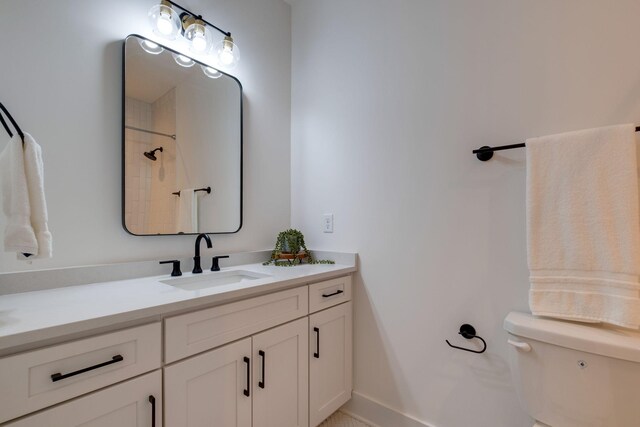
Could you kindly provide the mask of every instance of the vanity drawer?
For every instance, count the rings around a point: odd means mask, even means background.
[[[308,290],[306,286],[240,301],[165,319],[165,363],[170,363],[197,353],[220,346],[224,344],[307,315],[308,311]]]
[[[146,372],[159,368],[161,364],[161,323],[155,323],[53,346],[0,359],[0,423],[11,419]]]
[[[342,303],[351,300],[351,275],[346,276],[309,285],[309,312],[313,313]]]

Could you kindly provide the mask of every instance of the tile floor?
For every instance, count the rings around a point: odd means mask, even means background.
[[[370,427],[369,425],[355,419],[339,411],[332,415],[318,427]]]

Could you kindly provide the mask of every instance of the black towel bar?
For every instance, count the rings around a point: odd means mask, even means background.
[[[208,194],[212,193],[211,192],[211,187],[209,186],[207,187],[205,187],[193,190],[195,192],[204,191]],[[171,193],[180,197],[180,195],[181,191]]]
[[[478,159],[482,161],[486,161],[490,160],[493,156],[493,152],[503,150],[507,150],[517,148],[522,148],[527,145],[524,143],[517,144],[507,145],[494,147],[484,146],[477,149],[473,150],[473,154],[475,154]],[[636,128],[636,132],[640,132],[640,126]]]

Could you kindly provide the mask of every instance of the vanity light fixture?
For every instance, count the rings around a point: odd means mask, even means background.
[[[170,0],[161,0],[160,4],[154,5],[149,12],[149,20],[152,26],[154,33],[166,39],[174,40],[180,33],[188,44],[191,52],[204,55],[210,52],[214,43],[213,28],[224,35],[223,39],[215,46],[215,56],[219,64],[226,68],[233,68],[238,62],[240,58],[240,53],[231,36],[231,32],[226,32],[185,8]],[[175,8],[183,11],[178,17]],[[184,65],[177,61],[180,65]]]
[[[174,53],[172,55],[176,63],[181,66],[186,68],[191,67],[195,65],[195,61],[192,59],[186,56],[180,54]]]

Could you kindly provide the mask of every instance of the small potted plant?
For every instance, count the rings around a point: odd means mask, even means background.
[[[334,261],[324,260],[314,260],[312,254],[307,248],[304,240],[304,236],[299,230],[293,229],[289,229],[279,233],[276,240],[275,246],[271,254],[271,259],[262,264],[265,265],[273,264],[277,266],[293,266],[301,264],[306,259],[308,264],[334,264]]]

